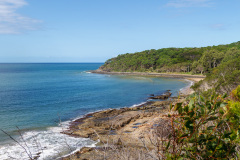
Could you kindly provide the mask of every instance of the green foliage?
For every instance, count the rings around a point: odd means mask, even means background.
[[[217,94],[214,89],[209,89],[205,91],[203,91],[202,90],[201,95],[206,98],[213,96],[212,95],[216,96]]]
[[[129,54],[130,53],[120,55],[114,58],[107,60],[101,68],[102,70],[107,71],[130,72],[178,72],[198,74],[208,73],[212,73],[213,69],[218,67],[222,62],[227,62],[239,56],[240,54],[240,42],[236,42],[228,45],[211,46],[207,47],[197,48],[166,48],[155,50],[155,49]]]
[[[192,89],[197,90],[201,85],[203,81],[202,80],[197,83],[194,83],[191,87]]]
[[[204,81],[209,84],[212,85],[212,89],[216,92],[221,93],[229,93],[240,84],[240,55],[239,57],[223,62],[217,67],[213,69],[212,73],[207,75],[206,79]],[[197,90],[197,87],[195,87],[195,90]],[[200,84],[199,85],[200,87]]]
[[[235,102],[234,101],[230,101],[229,103],[230,111],[231,113],[239,117],[240,117],[240,102],[239,101]]]
[[[240,84],[236,89],[231,92],[231,97],[229,101],[228,102],[228,111],[227,116],[231,119],[231,123],[236,126],[239,126],[240,124]]]
[[[240,119],[239,120],[240,112],[240,104],[238,100],[235,104],[231,99],[226,99],[226,95],[222,96],[213,95],[208,99],[198,95],[194,95],[186,106],[181,103],[176,104],[172,110],[172,111],[176,111],[168,115],[172,125],[172,132],[166,145],[166,159],[177,159],[181,158],[188,159],[226,159],[237,158],[238,156],[236,147],[239,143]],[[235,94],[235,90],[232,92],[237,96],[240,92],[240,86],[236,89],[238,94]]]
[[[232,92],[233,97],[239,101],[240,101],[240,86],[239,86],[234,90]]]

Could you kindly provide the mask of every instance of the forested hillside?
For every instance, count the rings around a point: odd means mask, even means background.
[[[142,51],[142,52],[133,53],[133,54],[128,53],[120,55],[114,58],[109,59],[105,63],[101,68],[102,70],[107,71],[132,72],[144,72],[148,71],[161,72],[190,72],[194,74],[198,73],[203,74],[209,73],[212,69],[216,67],[223,61],[228,61],[233,55],[238,54],[239,56],[240,48],[240,41],[238,42],[227,45],[223,45],[213,46],[198,48],[167,48],[155,50],[156,49]]]
[[[226,45],[211,46],[199,48],[168,48],[147,50],[130,54],[130,53],[123,54],[111,59],[107,60],[104,65],[100,67],[100,70],[110,72],[156,72],[161,73],[176,72],[180,72],[188,74],[202,74],[207,75],[205,82],[208,81],[208,88],[215,87],[217,91],[228,92],[228,93],[238,85],[240,81],[240,41]],[[195,85],[195,89],[201,87],[200,83]]]

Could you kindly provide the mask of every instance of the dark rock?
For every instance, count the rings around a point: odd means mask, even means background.
[[[122,145],[122,142],[120,138],[119,137],[117,144],[118,145]]]
[[[168,91],[164,93],[165,94],[155,96],[153,97],[149,97],[149,99],[159,99],[164,100],[169,98],[172,94],[172,93]]]

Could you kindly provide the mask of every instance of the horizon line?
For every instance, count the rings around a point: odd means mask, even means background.
[[[104,63],[106,62],[0,62],[0,64],[39,64],[43,63],[41,64],[54,63],[59,63],[60,65],[60,63],[64,64],[65,63],[65,64],[70,63],[74,63],[72,64],[76,63],[74,64],[81,63]]]

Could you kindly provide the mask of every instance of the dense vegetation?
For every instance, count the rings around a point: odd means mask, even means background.
[[[228,93],[238,85],[240,84],[240,41],[238,42],[225,45],[211,46],[199,48],[167,48],[155,50],[154,49],[130,54],[129,53],[120,55],[114,58],[109,59],[105,63],[100,69],[104,71],[129,72],[156,72],[161,73],[174,72],[190,74],[201,74],[208,75],[204,82],[200,82],[194,86],[195,91],[200,88],[204,90],[211,88],[220,93]],[[203,89],[204,83],[208,83],[208,86]]]
[[[166,149],[163,151],[164,155],[163,154],[164,159],[239,159],[239,155],[240,127],[240,85],[236,89],[231,92],[230,96],[226,96],[226,93],[224,96],[212,95],[211,97],[205,98],[199,95],[192,95],[192,96],[188,104],[184,105],[181,103],[176,104],[172,111],[168,116],[171,122],[171,128],[172,133],[170,134],[169,139],[166,144]]]
[[[128,53],[120,55],[114,58],[109,59],[105,63],[101,68],[102,70],[109,71],[132,72],[148,72],[146,71],[155,72],[189,72],[194,74],[199,73],[204,74],[211,72],[212,69],[217,67],[222,61],[227,62],[225,61],[231,60],[232,56],[236,57],[235,53],[236,54],[240,55],[240,41],[238,42],[227,45],[212,46],[199,48],[167,48],[155,50],[156,49],[148,50],[131,54]]]
[[[197,91],[201,91],[199,92],[206,91],[207,89],[208,94],[206,95],[210,95],[214,92],[224,93],[228,93],[238,85],[240,84],[240,51],[235,48],[230,48],[227,53],[225,57],[221,62],[218,67],[212,69],[207,75],[207,76],[204,81],[202,81],[194,85],[193,88]],[[208,87],[206,87],[207,84]],[[204,88],[205,85],[206,88]]]

